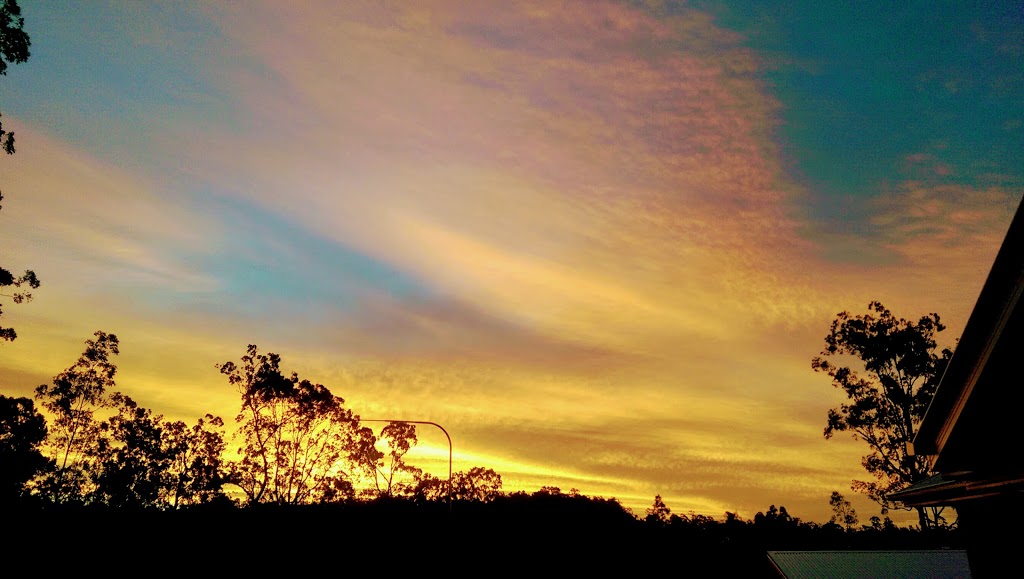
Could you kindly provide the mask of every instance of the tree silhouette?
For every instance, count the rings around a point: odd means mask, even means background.
[[[19,291],[24,287],[34,289],[39,287],[40,283],[34,272],[30,270],[26,270],[21,276],[16,277],[7,269],[0,267],[0,288],[13,288],[18,291],[11,293],[0,293],[2,296],[11,298],[15,304],[31,301],[32,297],[31,293],[27,291]],[[17,338],[17,333],[13,328],[7,327],[0,327],[0,340],[12,341]],[[0,309],[0,315],[2,315],[2,309]],[[2,200],[2,195],[0,195],[0,200]]]
[[[492,502],[506,495],[502,489],[503,484],[501,475],[492,469],[481,467],[473,467],[467,471],[456,472],[452,474],[451,485],[451,497],[453,501],[487,503]],[[417,480],[413,495],[416,500],[423,501],[447,501],[449,496],[449,482],[426,473],[421,473]]]
[[[502,479],[500,474],[489,468],[474,467],[467,471],[460,471],[452,475],[452,500],[484,502],[484,503],[493,501],[502,495]]]
[[[344,401],[322,385],[299,379],[294,372],[288,379],[280,372],[280,356],[274,353],[260,354],[255,345],[249,345],[240,366],[231,361],[216,365],[241,394],[241,409],[235,420],[241,425],[238,434],[242,441],[241,459],[231,464],[233,481],[243,490],[249,503],[301,504],[315,502],[329,502],[351,497],[354,493],[348,469],[356,461],[358,421],[344,405]]]
[[[800,522],[791,516],[788,512],[785,506],[776,507],[775,505],[770,505],[769,509],[764,513],[758,512],[755,516],[753,521],[755,525],[761,526],[778,531],[787,527],[796,525]]]
[[[369,493],[376,497],[389,497],[410,496],[414,494],[417,482],[423,473],[420,469],[406,463],[404,457],[418,441],[415,425],[407,422],[391,422],[384,427],[379,438],[375,438],[367,427],[363,430],[357,455],[359,463],[366,475],[373,479],[374,488]],[[380,439],[386,442],[386,452],[379,450],[376,445]]]
[[[4,0],[0,7],[0,76],[6,76],[8,64],[25,63],[30,55],[30,38],[24,30],[24,20],[21,16],[21,10],[16,0]],[[3,129],[0,124],[0,147],[9,154],[14,154],[14,134]]]
[[[141,407],[127,395],[116,392],[111,395],[111,403],[117,413],[100,423],[95,444],[85,452],[94,460],[91,464],[91,475],[94,481],[93,500],[115,507],[153,508],[161,506],[166,489],[169,485],[168,476],[170,459],[162,447],[162,436],[161,417],[153,415],[151,410]]]
[[[660,495],[656,495],[653,504],[646,511],[645,521],[654,524],[667,525],[671,519],[671,510],[665,503]]]
[[[855,510],[849,501],[844,498],[842,494],[837,491],[833,491],[831,495],[829,503],[833,512],[830,522],[841,525],[845,528],[847,532],[851,531],[858,523],[858,517]],[[873,521],[878,517],[872,517]]]
[[[96,331],[95,339],[87,340],[84,352],[74,365],[54,377],[52,385],[41,385],[35,389],[35,396],[51,415],[50,430],[46,445],[52,458],[56,460],[56,469],[41,482],[41,492],[51,500],[58,503],[83,500],[90,490],[89,467],[89,452],[99,436],[99,425],[94,412],[111,404],[106,391],[115,386],[114,378],[117,369],[110,359],[119,353],[117,335]]]
[[[449,481],[444,480],[427,473],[421,472],[417,478],[412,497],[415,501],[422,502],[427,502],[447,500],[448,498]]]
[[[868,304],[869,313],[855,316],[844,311],[837,315],[825,340],[826,348],[812,362],[812,368],[831,377],[834,386],[842,390],[849,402],[829,411],[824,436],[829,439],[836,432],[848,431],[868,444],[871,452],[862,459],[863,467],[877,479],[871,482],[853,481],[852,488],[867,495],[881,505],[883,514],[896,505],[887,496],[930,475],[924,457],[907,455],[907,445],[913,438],[952,354],[948,348],[936,353],[935,334],[944,330],[938,315],[932,312],[915,323],[895,316],[878,301]],[[917,507],[921,528],[929,528],[944,523],[940,508]],[[848,366],[835,363],[835,359],[847,360],[851,356],[860,361],[864,376]]]
[[[9,64],[24,63],[29,57],[30,38],[23,29],[24,20],[20,15],[22,11],[15,0],[4,0],[0,7],[0,76],[5,76]],[[40,283],[35,273],[28,269],[21,276],[16,276],[7,269],[0,267],[0,291],[10,291],[8,287],[17,290],[12,293],[0,293],[2,296],[11,298],[15,305],[32,300],[32,294],[22,288],[34,289],[39,287]],[[6,153],[11,154],[15,152],[13,132],[5,131],[0,123],[0,145]],[[17,336],[15,329],[0,327],[0,340],[13,341]],[[0,202],[3,198],[0,193]]]
[[[110,398],[116,413],[100,424],[96,443],[86,451],[92,460],[89,471],[94,485],[90,501],[116,507],[173,509],[181,506],[207,503],[226,498],[222,487],[228,479],[223,463],[222,453],[225,447],[220,419],[208,415],[190,429],[181,421],[165,421],[124,394],[114,393]]]
[[[182,421],[165,422],[163,426],[163,446],[169,459],[168,472],[171,486],[167,500],[171,508],[210,503],[228,498],[222,487],[230,482],[223,456],[226,447],[223,431],[224,424],[221,418],[208,414],[190,428]]]
[[[44,417],[35,410],[33,400],[26,398],[14,398],[0,395],[0,475],[0,504],[7,504],[21,498],[26,490],[26,483],[52,467],[52,461],[44,456],[40,449],[46,438],[47,430]]]

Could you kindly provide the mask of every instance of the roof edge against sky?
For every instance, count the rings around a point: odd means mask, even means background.
[[[1024,288],[1024,200],[1018,207],[952,357],[913,441],[913,454],[934,455],[941,452],[967,400],[979,379],[1008,321],[1017,307]]]

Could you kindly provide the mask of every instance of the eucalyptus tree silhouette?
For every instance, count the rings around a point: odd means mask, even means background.
[[[852,488],[867,495],[881,505],[883,514],[899,504],[888,499],[890,494],[930,475],[925,457],[909,455],[907,445],[912,441],[952,354],[950,349],[937,350],[935,335],[945,329],[936,313],[923,316],[916,322],[896,317],[879,302],[873,301],[868,305],[869,313],[854,316],[845,311],[838,314],[825,338],[825,349],[812,360],[812,369],[829,375],[835,387],[843,391],[848,401],[829,411],[824,436],[829,439],[837,432],[851,432],[855,438],[867,442],[870,453],[862,458],[863,467],[875,477],[875,481],[853,481]],[[922,529],[945,524],[941,508],[917,507]],[[845,364],[852,358],[860,361],[861,373]]]
[[[108,393],[115,385],[114,379],[117,369],[111,358],[119,353],[119,342],[116,335],[97,330],[92,339],[86,341],[86,348],[74,364],[53,378],[52,385],[41,385],[35,389],[35,397],[50,414],[49,433],[46,445],[50,455],[56,461],[55,468],[40,484],[42,493],[55,503],[80,502],[90,491],[90,450],[96,442],[100,433],[100,423],[95,415],[98,410],[109,407],[111,403]]]
[[[333,395],[325,386],[298,379],[297,373],[285,378],[280,369],[280,356],[273,353],[261,354],[256,345],[249,345],[240,365],[230,361],[216,366],[238,390],[241,396],[241,408],[236,418],[240,427],[237,435],[241,441],[241,458],[231,464],[232,481],[244,491],[248,503],[300,504],[338,501],[355,495],[350,473],[357,465],[360,431],[357,417],[345,407],[343,398]]]

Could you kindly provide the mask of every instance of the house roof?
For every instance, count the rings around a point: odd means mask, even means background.
[[[1001,495],[1010,492],[1024,492],[1024,474],[993,476],[982,473],[967,473],[949,477],[940,473],[920,481],[900,491],[891,494],[889,498],[914,506],[931,506],[958,505],[964,501]]]
[[[824,577],[835,579],[870,579],[875,578],[898,579],[913,579],[922,578],[937,579],[970,578],[971,574],[966,551],[962,550],[896,550],[890,551],[768,551],[768,557],[781,576],[787,579],[818,579]]]
[[[1024,309],[1021,298],[1024,293],[1024,203],[1017,210],[953,355],[913,442],[913,454],[935,456],[934,470],[949,475],[983,471],[1017,471],[1024,467],[1015,460],[1006,461],[1005,442],[1019,438],[1017,409],[1024,400],[1024,394],[1018,386],[1020,373],[1021,346],[1024,342]]]

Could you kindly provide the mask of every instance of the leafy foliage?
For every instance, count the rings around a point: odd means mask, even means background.
[[[753,525],[763,533],[778,536],[782,536],[786,534],[791,534],[799,530],[803,523],[797,518],[790,515],[785,506],[781,505],[777,508],[773,503],[766,512],[758,512],[753,519]]]
[[[223,457],[225,447],[222,419],[208,415],[191,428],[181,421],[171,422],[141,406],[129,396],[113,391],[117,369],[111,358],[118,354],[119,342],[115,335],[97,331],[76,363],[54,378],[52,385],[41,385],[36,390],[36,396],[51,416],[52,424],[45,446],[57,465],[35,481],[35,491],[53,503],[81,503],[133,508],[171,508],[227,500],[222,487],[228,480]]]
[[[852,489],[867,495],[881,505],[883,514],[897,505],[888,499],[888,495],[930,475],[924,457],[907,455],[907,443],[912,441],[952,354],[949,349],[936,350],[935,334],[944,330],[938,314],[932,313],[915,322],[896,317],[878,301],[869,303],[867,314],[853,316],[846,311],[839,313],[825,339],[825,349],[812,360],[812,369],[829,375],[835,387],[843,391],[848,401],[829,411],[824,435],[827,439],[837,432],[851,432],[855,438],[865,441],[871,452],[862,459],[863,467],[875,477],[875,481],[853,481]],[[938,511],[926,516],[925,509],[918,509],[922,527],[929,527],[941,522]],[[847,360],[843,356],[858,359],[862,367],[861,373],[835,360]]]
[[[452,479],[452,488],[453,500],[482,502],[484,503],[493,501],[502,495],[502,476],[490,468],[474,467],[467,471],[454,473]]]
[[[170,485],[166,499],[170,507],[208,504],[227,499],[222,487],[230,482],[223,456],[226,446],[223,430],[224,423],[221,418],[208,414],[190,428],[182,421],[168,422],[163,423],[163,448],[169,459],[167,469]]]
[[[90,492],[88,474],[91,450],[97,442],[100,432],[100,425],[95,416],[95,411],[112,405],[106,391],[115,387],[114,377],[117,369],[110,359],[119,353],[119,342],[116,335],[97,331],[94,339],[86,341],[86,348],[76,363],[55,377],[52,385],[41,385],[35,389],[35,396],[50,414],[50,435],[46,443],[51,456],[56,460],[57,467],[42,483],[44,493],[54,502],[78,501]]]
[[[232,464],[232,481],[243,490],[249,503],[301,504],[350,498],[354,493],[347,466],[356,460],[358,421],[344,405],[344,399],[333,395],[325,386],[299,379],[296,373],[287,378],[280,372],[280,356],[274,353],[260,354],[256,345],[249,345],[240,366],[231,361],[216,365],[241,394],[241,409],[236,418],[242,445],[239,451],[241,458]]]
[[[30,55],[30,38],[24,30],[24,20],[21,16],[21,10],[16,0],[4,0],[0,7],[0,76],[6,76],[8,64],[13,64],[26,62]],[[9,154],[14,154],[14,133],[5,131],[0,124],[0,147]]]
[[[0,504],[20,499],[26,489],[27,482],[52,467],[52,461],[44,456],[40,449],[47,435],[45,418],[35,410],[33,400],[26,398],[14,398],[0,395],[0,475]]]
[[[412,498],[418,502],[426,502],[447,501],[449,496],[449,481],[434,476],[428,473],[421,473],[417,479]]]
[[[665,503],[660,495],[656,495],[653,503],[651,507],[647,509],[646,514],[645,521],[649,523],[668,524],[671,519],[671,510]]]
[[[501,475],[492,469],[481,467],[473,467],[467,471],[456,472],[452,474],[450,491],[451,501],[462,502],[490,503],[504,496]],[[416,500],[423,501],[447,501],[449,497],[449,486],[448,481],[423,473],[418,478],[413,494]]]
[[[359,463],[366,475],[373,480],[374,487],[370,494],[376,497],[387,497],[410,496],[414,494],[416,483],[422,474],[422,470],[406,463],[404,457],[418,441],[415,424],[397,421],[387,424],[382,430],[379,438],[375,438],[369,428],[361,429],[357,455]],[[382,451],[377,448],[378,441],[385,441],[387,451]]]
[[[837,491],[833,491],[831,495],[829,503],[833,511],[833,515],[830,519],[831,523],[841,525],[849,532],[858,524],[858,517],[855,510],[849,501],[844,498],[842,494]]]
[[[15,0],[4,0],[0,6],[0,76],[6,76],[8,64],[24,63],[29,58],[30,37],[23,31],[24,20],[21,16],[21,10]],[[10,294],[0,292],[0,296],[11,297],[15,305],[32,300],[32,294],[22,288],[35,289],[39,287],[40,283],[35,273],[28,269],[21,276],[16,276],[7,269],[0,267],[0,291],[10,288],[17,290]],[[6,153],[11,154],[15,152],[13,132],[5,131],[0,123],[0,146]],[[17,336],[15,329],[0,327],[0,340],[13,341]],[[0,200],[4,199],[0,193]]]
[[[190,428],[182,421],[170,422],[142,407],[129,397],[115,392],[110,399],[117,413],[99,424],[100,436],[87,453],[94,459],[90,466],[90,472],[95,489],[90,501],[117,507],[150,508],[176,508],[187,505],[204,504],[226,498],[222,487],[228,480],[222,456],[225,446],[222,430],[223,420],[209,415]]]
[[[35,273],[31,270],[27,270],[20,276],[16,277],[7,269],[0,267],[0,288],[6,289],[13,288],[18,291],[9,294],[5,293],[0,294],[2,296],[11,298],[15,304],[31,301],[33,296],[30,292],[22,289],[23,288],[35,289],[39,287],[40,283]],[[13,328],[7,327],[0,327],[0,340],[12,341],[17,338],[17,333]],[[2,315],[2,309],[0,309],[0,315]],[[0,200],[2,200],[2,195],[0,195]]]
[[[86,451],[93,460],[90,465],[95,486],[93,500],[115,507],[159,507],[168,483],[169,457],[162,446],[162,436],[161,417],[153,415],[152,411],[141,407],[129,397],[118,392],[111,395],[111,404],[118,412],[100,424],[96,444]]]

